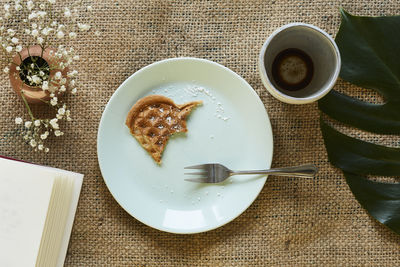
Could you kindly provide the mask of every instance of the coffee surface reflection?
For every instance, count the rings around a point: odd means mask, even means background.
[[[313,62],[311,58],[308,54],[301,50],[296,48],[289,48],[280,52],[275,58],[272,65],[272,76],[276,84],[283,89],[291,91],[295,91],[303,89],[309,85],[313,77],[314,71],[314,66]]]

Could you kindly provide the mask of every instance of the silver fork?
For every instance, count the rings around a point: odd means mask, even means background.
[[[185,175],[201,175],[197,178],[189,178],[184,180],[186,181],[202,183],[220,183],[224,181],[231,176],[236,175],[263,174],[271,174],[281,176],[290,176],[307,178],[311,178],[315,176],[318,171],[317,166],[310,164],[293,167],[289,167],[277,168],[261,170],[239,171],[233,171],[221,164],[215,163],[211,163],[209,164],[205,164],[185,167],[184,169],[197,169],[201,170],[200,172],[190,173],[185,173]]]

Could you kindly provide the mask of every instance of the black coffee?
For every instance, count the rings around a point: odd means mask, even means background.
[[[303,51],[299,49],[295,48],[289,48],[280,52],[275,58],[272,65],[272,76],[276,84],[283,89],[287,90],[292,91],[300,90],[306,87],[311,81],[313,77],[314,71],[314,67],[313,62],[309,55]]]

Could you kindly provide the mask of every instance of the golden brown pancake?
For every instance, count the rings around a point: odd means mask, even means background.
[[[161,157],[170,136],[175,133],[182,132],[187,132],[186,121],[187,117],[195,107],[202,104],[202,101],[196,101],[190,102],[180,105],[175,104],[172,99],[159,95],[152,95],[139,99],[134,105],[129,112],[126,119],[126,124],[129,128],[131,133],[138,141],[141,145],[152,157],[158,164],[161,164]]]

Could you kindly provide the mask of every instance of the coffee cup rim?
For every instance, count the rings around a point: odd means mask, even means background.
[[[295,22],[284,25],[277,29],[267,38],[262,47],[259,54],[259,70],[262,82],[264,86],[269,92],[273,96],[279,100],[286,103],[293,104],[305,104],[314,102],[320,99],[326,95],[332,89],[335,84],[340,72],[341,64],[341,58],[339,50],[333,38],[327,33],[323,30],[316,26],[310,24],[298,22]],[[328,39],[330,43],[334,47],[336,58],[336,65],[335,70],[328,84],[322,88],[312,95],[305,97],[295,97],[287,95],[283,93],[274,86],[267,74],[264,62],[264,57],[268,46],[275,37],[282,31],[292,27],[307,27],[312,29],[318,32]]]

